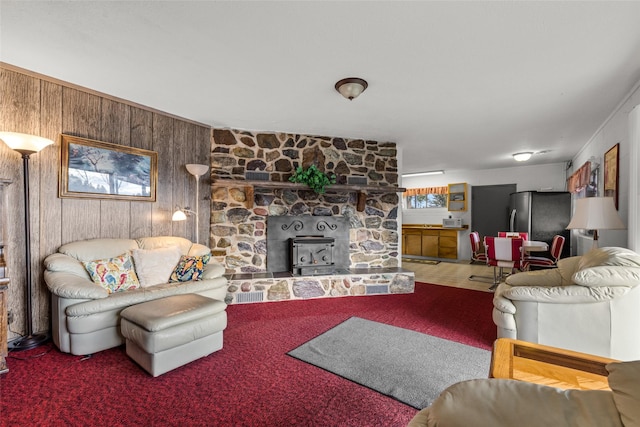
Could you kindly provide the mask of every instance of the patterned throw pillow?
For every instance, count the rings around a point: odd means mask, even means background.
[[[134,270],[130,254],[126,253],[125,254],[112,258],[83,262],[83,264],[94,282],[104,288],[110,293],[118,292],[138,288],[140,285],[136,274]]]
[[[210,259],[210,253],[202,256],[181,256],[181,258],[170,277],[169,282],[180,282],[201,280],[204,269],[205,266]]]

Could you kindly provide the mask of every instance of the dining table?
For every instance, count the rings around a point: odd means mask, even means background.
[[[523,243],[523,250],[526,252],[539,252],[546,251],[550,248],[549,247],[547,243],[542,241],[528,240],[524,240]]]

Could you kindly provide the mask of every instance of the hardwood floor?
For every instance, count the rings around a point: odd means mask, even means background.
[[[435,265],[425,264],[403,260],[402,267],[414,272],[416,282],[420,282],[455,287],[491,292],[489,288],[492,284],[491,279],[493,276],[493,268],[485,265],[477,264],[469,264],[469,261],[453,262],[441,262]],[[474,281],[467,279],[472,275],[483,276],[488,278],[483,281]]]

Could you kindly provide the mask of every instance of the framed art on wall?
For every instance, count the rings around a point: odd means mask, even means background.
[[[157,171],[157,153],[152,151],[87,139],[69,135],[61,134],[61,166],[59,178],[59,197],[88,198],[99,198],[144,201],[156,201]]]
[[[616,209],[618,209],[618,195],[619,165],[619,142],[606,152],[604,156],[604,197],[613,197]]]

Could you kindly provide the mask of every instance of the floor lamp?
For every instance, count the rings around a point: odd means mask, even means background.
[[[198,164],[186,164],[185,166],[188,172],[195,177],[196,181],[196,200],[195,211],[189,210],[189,207],[181,208],[175,211],[172,217],[172,221],[179,221],[186,220],[186,216],[185,213],[192,213],[195,217],[196,239],[196,243],[199,243],[199,178],[203,175],[208,171],[209,167],[208,165]]]
[[[566,229],[582,229],[593,230],[593,248],[598,248],[598,230],[609,229],[626,229],[616,210],[612,197],[587,197],[576,200],[575,211],[573,216]]]
[[[35,154],[47,146],[53,144],[52,140],[32,135],[10,132],[0,132],[0,139],[4,141],[10,148],[22,154],[24,174],[24,204],[25,216],[24,220],[25,224],[24,234],[25,238],[25,277],[26,283],[25,288],[26,330],[26,334],[18,340],[13,342],[11,346],[12,350],[17,351],[30,349],[39,346],[47,340],[48,336],[44,334],[33,334],[32,291],[31,255],[30,246],[31,242],[30,225],[29,182],[29,161],[30,155]]]

